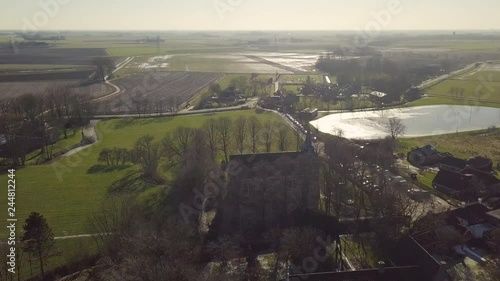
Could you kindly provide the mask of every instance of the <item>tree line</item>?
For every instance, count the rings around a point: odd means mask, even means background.
[[[49,161],[54,155],[54,143],[58,141],[63,134],[66,139],[68,130],[79,128],[88,122],[96,112],[96,106],[88,103],[89,98],[83,94],[74,91],[70,88],[66,87],[58,87],[47,90],[45,94],[26,94],[13,98],[0,100],[0,135],[4,136],[6,143],[0,149],[0,156],[9,160],[9,165],[20,166],[25,165],[27,154],[36,149],[40,149],[42,158]]]
[[[269,153],[276,150],[280,151],[299,150],[302,141],[299,134],[286,125],[270,120],[263,122],[255,116],[248,117],[240,116],[233,120],[228,117],[208,118],[200,128],[192,128],[181,126],[168,133],[157,142],[153,136],[148,135],[140,137],[130,150],[123,148],[105,148],[100,152],[98,161],[111,165],[121,165],[130,162],[140,165],[144,176],[161,182],[159,173],[160,163],[167,170],[180,164],[184,156],[190,153],[194,153],[202,157],[214,162],[221,158],[222,162],[227,163],[231,153],[253,153],[264,152]],[[189,151],[194,148],[194,152]]]

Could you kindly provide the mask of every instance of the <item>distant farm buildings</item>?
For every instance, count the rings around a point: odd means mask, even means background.
[[[409,152],[406,159],[413,165],[419,167],[434,166],[440,168],[431,185],[437,190],[454,198],[464,201],[474,201],[478,198],[496,196],[500,196],[500,181],[492,172],[493,165],[492,160],[482,156],[478,156],[468,159],[463,159],[455,157],[449,153],[442,153],[431,145],[416,148]]]

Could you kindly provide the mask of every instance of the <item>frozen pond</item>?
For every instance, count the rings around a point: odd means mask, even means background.
[[[322,132],[332,134],[336,134],[341,130],[344,137],[352,139],[373,139],[382,138],[388,135],[386,125],[389,118],[399,118],[406,127],[405,137],[415,137],[476,130],[485,129],[491,126],[500,126],[500,109],[496,108],[472,106],[444,105],[435,105],[433,106],[425,106],[376,111],[352,112],[333,114],[311,122],[311,124]]]

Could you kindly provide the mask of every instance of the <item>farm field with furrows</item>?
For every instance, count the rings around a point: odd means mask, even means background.
[[[33,48],[21,47],[13,50],[11,46],[4,44],[0,49],[0,64],[37,64],[48,65],[52,64],[59,65],[92,65],[92,58],[98,56],[108,56],[109,54],[104,48],[63,48],[39,47]]]
[[[158,99],[174,99],[175,103],[179,105],[189,100],[198,92],[223,75],[216,73],[188,72],[155,72],[151,74],[133,75],[129,77],[112,81],[122,89],[120,96],[121,100],[126,104],[123,105],[131,108],[132,103],[135,99],[148,100],[152,102]]]
[[[0,99],[10,98],[22,96],[24,94],[45,94],[49,90],[56,87],[70,87],[73,92],[87,95],[91,98],[95,98],[103,96],[113,91],[113,87],[107,84],[102,83],[100,84],[94,84],[83,86],[78,86],[79,80],[65,80],[61,81],[55,80],[54,81],[34,82],[16,82],[0,83]]]

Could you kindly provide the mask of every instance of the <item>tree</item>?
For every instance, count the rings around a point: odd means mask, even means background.
[[[111,149],[105,148],[104,149],[103,148],[99,154],[98,161],[101,162],[105,162],[107,165],[111,165]]]
[[[154,142],[154,138],[150,135],[146,135],[138,139],[135,144],[132,152],[134,163],[140,164],[143,172],[143,176],[155,182],[159,183],[163,181],[158,173],[158,166],[163,154],[162,150],[160,148],[159,144]]]
[[[288,150],[289,144],[289,140],[288,138],[289,134],[288,127],[283,125],[280,125],[278,129],[278,146],[280,151],[283,152],[287,150]]]
[[[113,60],[109,57],[97,57],[92,60],[92,62],[96,68],[96,77],[101,81],[105,81],[107,76],[108,72],[115,67],[115,64]]]
[[[210,118],[205,121],[205,122],[202,127],[202,128],[205,132],[207,137],[207,144],[210,152],[210,156],[212,160],[216,160],[215,159],[217,152],[218,137],[217,134],[217,127],[215,119],[211,118]]]
[[[397,118],[390,118],[388,121],[388,123],[386,125],[387,130],[389,134],[394,140],[398,138],[400,136],[405,134],[406,130],[406,126],[402,123],[401,119]]]
[[[228,117],[221,117],[217,119],[216,120],[216,132],[217,130],[218,139],[220,140],[221,148],[224,154],[225,160],[227,163],[228,161],[228,150],[230,146],[232,139],[232,120]]]
[[[268,120],[264,125],[263,131],[264,145],[265,143],[266,152],[269,153],[271,152],[272,148],[273,138],[275,131],[275,122],[271,121]]]
[[[234,124],[235,134],[235,144],[238,151],[239,151],[242,155],[245,148],[245,142],[247,135],[247,118],[244,116],[239,116],[236,120]]]
[[[248,121],[248,127],[251,141],[252,149],[252,153],[256,153],[257,151],[257,146],[259,139],[259,131],[261,130],[262,126],[262,125],[259,119],[255,116],[251,116]]]
[[[32,212],[28,218],[27,218],[23,227],[24,233],[21,240],[24,244],[23,250],[27,252],[36,256],[39,260],[41,273],[43,278],[45,276],[44,265],[47,265],[48,259],[56,254],[56,251],[53,233],[46,220],[43,216],[36,212]]]
[[[172,133],[168,133],[162,140],[162,147],[168,159],[169,164],[167,168],[170,168],[179,164],[182,158],[188,149],[191,143],[193,136],[193,129],[185,127],[177,127]]]

